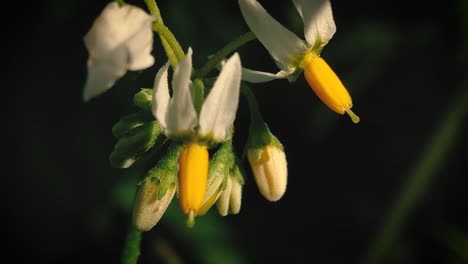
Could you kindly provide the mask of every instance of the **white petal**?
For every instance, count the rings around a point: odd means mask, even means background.
[[[84,38],[85,45],[89,53],[91,65],[88,75],[88,80],[85,86],[84,96],[87,100],[102,93],[111,87],[115,81],[124,75],[127,69],[134,70],[140,70],[149,67],[154,64],[154,59],[151,54],[153,38],[153,34],[151,30],[151,25],[154,18],[138,7],[130,5],[126,5],[119,7],[117,3],[111,1],[104,9],[94,22],[90,30]]]
[[[332,37],[336,31],[336,26],[333,17],[330,0],[292,0],[302,18],[304,23],[304,32],[307,42],[313,46],[318,45],[320,48],[327,44]]]
[[[296,55],[300,54],[308,50],[304,42],[292,32],[287,29],[267,13],[265,9],[255,0],[239,0],[240,8],[245,20],[249,27],[269,52],[272,57],[283,65],[289,65]]]
[[[292,72],[283,71],[283,70],[275,74],[273,73],[264,72],[260,71],[255,71],[250,69],[244,68],[242,68],[242,80],[252,83],[260,83],[267,82],[271,81],[275,79],[280,79],[287,78],[291,73]]]
[[[123,76],[126,72],[126,50],[117,48],[113,52],[112,56],[107,57],[100,60],[92,57],[88,57],[87,75],[87,79],[84,88],[83,93],[83,97],[84,101],[88,101],[93,98],[103,93],[113,86],[116,81]]]
[[[199,129],[199,134],[203,136],[210,136],[217,142],[223,141],[230,137],[230,127],[234,121],[238,105],[241,76],[241,64],[239,55],[236,52],[224,65],[219,76],[215,82],[213,87],[203,104],[200,112]]]
[[[229,176],[227,180],[226,186],[224,190],[221,194],[217,201],[217,207],[218,211],[221,216],[225,216],[228,214],[229,210],[229,206],[231,191],[232,184],[232,180],[230,176]]]
[[[154,116],[158,121],[164,132],[167,126],[166,123],[166,117],[167,109],[170,98],[168,84],[168,69],[171,63],[167,62],[158,72],[155,78],[153,91],[152,102],[152,112]]]
[[[128,69],[134,71],[142,70],[152,66],[155,60],[151,53],[153,45],[153,33],[151,28],[152,20],[145,22],[149,25],[144,25],[141,31],[137,32],[129,41],[127,45],[129,52],[129,56]]]
[[[241,208],[242,192],[242,187],[241,183],[237,180],[233,178],[232,179],[231,191],[230,196],[230,213],[233,214],[238,214]]]
[[[187,53],[183,60],[179,62],[174,72],[172,83],[173,91],[173,96],[169,105],[166,117],[167,129],[167,133],[170,135],[175,135],[183,133],[191,133],[197,124],[197,115],[193,103],[190,85],[190,79],[192,67],[192,50],[190,47]]]

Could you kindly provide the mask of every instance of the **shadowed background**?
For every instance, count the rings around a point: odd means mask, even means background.
[[[424,158],[456,99],[467,93],[467,3],[461,0],[435,4],[401,1],[333,1],[333,8],[338,31],[321,54],[341,78],[353,97],[354,110],[362,119],[356,126],[348,117],[335,114],[319,101],[301,75],[295,84],[283,80],[251,86],[258,99],[263,116],[272,131],[284,145],[288,161],[288,186],[285,196],[276,203],[267,202],[258,191],[248,166],[241,210],[238,215],[222,217],[214,210],[198,219],[193,229],[187,229],[176,198],[158,226],[143,235],[141,263],[254,263],[274,261],[332,263],[361,263],[405,184]],[[86,75],[87,52],[82,39],[108,1],[66,1],[50,0],[15,8],[22,12],[15,21],[4,21],[6,66],[3,71],[6,75],[7,161],[3,184],[6,206],[7,255],[17,260],[31,260],[42,263],[118,263],[130,221],[133,197],[140,175],[111,167],[107,159],[115,142],[110,129],[122,115],[135,111],[130,98],[142,87],[152,87],[154,75],[166,59],[157,37],[154,46],[155,66],[143,72],[129,72],[110,91],[86,104],[80,99]],[[447,133],[454,135],[443,152],[435,148],[436,158],[427,162],[427,180],[420,183],[421,196],[404,222],[383,263],[464,263],[467,259],[459,249],[468,249],[466,119]],[[190,45],[194,50],[194,65],[199,68],[210,55],[248,30],[235,1],[174,1],[158,1],[165,23],[173,32],[185,51]],[[302,23],[291,1],[265,1],[261,4],[279,21],[302,37]],[[255,40],[239,50],[244,67],[273,72],[277,70],[265,49]],[[237,120],[235,141],[238,153],[242,151],[248,128],[248,114],[245,101],[241,99]],[[143,1],[127,1],[144,7]]]

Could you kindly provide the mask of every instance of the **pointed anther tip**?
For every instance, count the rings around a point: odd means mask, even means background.
[[[352,121],[352,122],[356,124],[360,122],[360,117],[355,114],[350,108],[346,108],[348,109],[345,109],[345,111],[350,117]]]
[[[195,222],[195,214],[193,209],[190,209],[188,215],[187,221],[186,223],[187,227],[192,228],[194,226]]]

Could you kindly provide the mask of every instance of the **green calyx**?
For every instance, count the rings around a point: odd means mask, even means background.
[[[229,174],[230,170],[234,163],[234,158],[235,160],[231,139],[221,144],[219,148],[213,156],[210,162],[209,171],[209,180],[213,177],[222,177],[223,181],[220,186],[220,190],[224,190],[227,182],[227,177]]]
[[[148,171],[146,175],[144,180],[150,180],[154,182],[158,185],[157,196],[157,200],[161,199],[165,195],[167,191],[172,185],[177,187],[177,175],[178,157],[182,149],[180,145],[174,143],[171,144],[166,153],[158,162],[153,168]]]
[[[115,145],[112,153],[110,154],[109,159],[112,166],[118,168],[127,168],[133,165],[134,162],[143,154],[155,145],[157,139],[162,135],[160,125],[154,121],[149,121],[141,124],[126,131],[123,135],[119,132],[120,137]]]
[[[121,118],[112,128],[112,132],[115,137],[115,138],[120,139],[130,131],[135,128],[140,126],[148,122],[153,121],[154,121],[154,117],[152,116],[151,112],[145,111],[140,111],[135,113],[126,115]]]

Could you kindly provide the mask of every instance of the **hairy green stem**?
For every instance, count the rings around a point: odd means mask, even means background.
[[[173,50],[169,44],[166,40],[162,35],[159,35],[162,45],[169,60],[171,64],[172,69],[175,70],[176,66],[177,66],[179,61]]]
[[[160,11],[155,1],[156,0],[146,0],[144,1],[147,6],[150,13],[156,17],[156,23],[160,23],[164,24],[163,20],[161,16]]]
[[[174,70],[178,63],[178,62],[183,59],[184,55],[184,51],[175,37],[171,31],[166,27],[164,23],[158,6],[155,0],[145,0],[146,5],[151,14],[155,16],[155,20],[152,27],[154,31],[158,33],[167,56],[171,62],[171,65]]]
[[[155,31],[166,40],[175,55],[179,61],[183,59],[185,55],[184,51],[175,37],[168,27],[161,23],[155,23],[157,24],[153,24],[153,30]]]
[[[140,245],[142,236],[142,232],[135,229],[132,223],[132,225],[127,236],[127,238],[126,242],[121,261],[122,264],[137,264],[138,258],[140,254]]]
[[[394,244],[401,230],[407,219],[418,203],[428,190],[431,182],[433,178],[441,168],[451,147],[455,144],[462,125],[466,117],[467,113],[468,90],[462,90],[461,94],[457,97],[449,110],[440,126],[433,136],[426,149],[422,158],[410,172],[407,182],[403,186],[402,190],[394,205],[389,212],[383,225],[380,231],[371,245],[364,261],[367,264],[382,263],[391,248]]]
[[[250,119],[251,126],[259,123],[263,123],[264,122],[260,112],[257,100],[255,96],[249,87],[243,83],[241,83],[241,87],[240,91],[247,101],[249,107],[250,115],[251,121]]]
[[[196,77],[203,78],[212,70],[228,55],[233,52],[240,47],[253,40],[257,37],[250,31],[240,36],[240,37],[235,40],[229,43],[213,55],[200,69]]]

